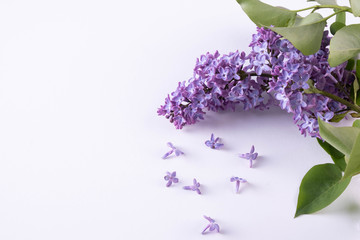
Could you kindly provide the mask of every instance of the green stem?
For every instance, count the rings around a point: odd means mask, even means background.
[[[313,9],[314,10],[320,9],[323,8],[328,8],[337,9],[345,11],[352,12],[351,8],[347,7],[340,6],[334,5],[314,5],[316,6],[308,7],[303,9],[295,10],[291,10],[294,12],[299,12]]]
[[[312,88],[313,93],[317,93],[323,95],[327,97],[343,104],[350,108],[350,109],[359,113],[360,113],[360,107],[352,103],[347,101],[344,99],[332,94],[325,91],[320,90],[315,88]]]

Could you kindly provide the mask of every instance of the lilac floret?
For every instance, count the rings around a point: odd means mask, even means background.
[[[216,231],[219,233],[220,232],[220,228],[218,224],[216,223],[214,219],[210,218],[211,217],[204,216],[205,219],[209,221],[209,223],[202,232],[202,234],[206,234],[205,233],[208,229],[210,232],[215,230]]]
[[[184,153],[175,147],[174,146],[171,142],[168,142],[167,144],[171,149],[171,150],[164,154],[165,155],[161,158],[165,159],[169,156],[174,153],[177,156],[184,154]]]
[[[232,182],[236,182],[236,193],[239,193],[240,189],[240,183],[246,183],[247,181],[247,180],[242,178],[236,177],[231,177],[230,180]]]
[[[223,146],[225,144],[219,143],[218,142],[220,139],[218,136],[215,140],[214,135],[215,134],[211,134],[211,137],[209,141],[208,139],[205,143],[205,145],[213,149],[217,149]]]
[[[257,158],[258,154],[259,153],[255,152],[255,148],[253,144],[249,153],[241,154],[239,154],[239,157],[249,160],[250,164],[250,168],[252,168],[253,164],[253,160],[255,160]]]
[[[200,188],[200,184],[194,177],[193,181],[193,185],[189,186],[184,186],[183,189],[188,190],[195,191],[199,194],[201,194]]]
[[[171,173],[169,172],[166,173],[168,174],[164,176],[164,180],[168,181],[167,182],[166,187],[170,187],[172,184],[173,183],[178,183],[179,179],[178,181],[178,178],[176,178],[176,171],[175,171]]]

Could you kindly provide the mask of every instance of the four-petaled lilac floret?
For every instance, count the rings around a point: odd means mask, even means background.
[[[200,188],[200,184],[194,177],[193,181],[193,185],[191,186],[184,186],[183,189],[188,190],[196,191],[198,194],[201,194]]]
[[[240,187],[240,183],[246,183],[247,181],[247,180],[242,178],[236,177],[231,177],[230,180],[232,182],[236,182],[236,193],[239,193]]]
[[[253,151],[255,151],[254,144],[251,148],[250,152],[248,153],[243,154],[239,154],[239,157],[246,159],[250,161],[250,168],[252,168],[253,164],[253,159],[254,161],[257,157],[258,155],[259,154]]]
[[[165,159],[170,155],[173,153],[175,153],[176,156],[178,156],[185,153],[183,153],[183,152],[179,150],[175,147],[173,145],[171,142],[168,142],[167,144],[171,149],[170,151],[165,154],[162,158]]]
[[[209,223],[202,232],[202,234],[206,234],[205,233],[208,229],[210,232],[216,230],[218,232],[220,232],[220,228],[218,224],[216,223],[214,219],[210,218],[211,217],[204,216],[205,219],[209,221]]]
[[[217,149],[223,146],[225,144],[218,143],[218,142],[220,139],[218,136],[215,140],[214,135],[215,134],[211,134],[211,137],[209,141],[208,139],[205,143],[206,145],[207,146],[213,149]]]
[[[172,184],[173,183],[178,183],[179,179],[178,181],[178,178],[176,178],[176,171],[175,171],[171,173],[169,172],[168,171],[166,176],[164,176],[164,178],[167,182],[168,181],[166,185],[166,187],[170,187]]]

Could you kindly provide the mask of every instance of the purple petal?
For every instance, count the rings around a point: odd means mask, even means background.
[[[176,175],[176,171],[175,171],[171,173],[171,177],[175,177]]]
[[[223,146],[224,144],[219,143],[215,143],[215,149],[217,149]]]
[[[177,149],[175,149],[175,155],[178,156],[185,153],[183,153],[183,152]]]
[[[170,180],[169,180],[166,185],[166,187],[170,187],[172,185],[172,181]]]
[[[167,144],[170,148],[174,149],[175,148],[171,142],[168,142]]]
[[[202,232],[202,234],[204,234],[206,230],[210,227],[210,224],[206,226],[206,227]]]
[[[200,195],[201,195],[201,191],[198,189],[196,189],[196,192]]]
[[[214,228],[215,227],[214,229],[216,229],[217,232],[220,232],[220,228],[218,224],[214,224]]]
[[[236,177],[231,177],[230,180],[232,182],[236,181]]]
[[[174,150],[171,150],[165,154],[162,158],[165,159],[174,152],[172,151]]]
[[[170,178],[170,176],[166,175],[165,177],[164,175],[164,178],[167,182]]]
[[[212,143],[211,141],[207,140],[205,143],[205,145],[211,148],[213,144]]]
[[[211,136],[210,140],[212,141],[210,142],[214,142],[214,134],[212,132]]]
[[[186,190],[192,190],[192,187],[190,186],[184,186],[183,189]]]
[[[250,152],[250,153],[254,153],[255,147],[254,149],[254,145],[252,145]]]
[[[207,220],[212,223],[216,221],[210,217],[208,217],[204,215],[203,217]]]
[[[178,178],[174,178],[172,179],[173,183],[178,183],[179,179],[178,181]]]

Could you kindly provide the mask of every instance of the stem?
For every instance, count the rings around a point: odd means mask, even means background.
[[[323,95],[329,98],[339,102],[345,105],[350,108],[350,109],[359,113],[360,113],[360,107],[337,96],[327,92],[319,90],[315,88],[312,88],[313,92],[316,93]]]
[[[308,7],[303,9],[295,10],[291,10],[294,12],[299,12],[313,9],[314,11],[322,8],[328,8],[337,9],[345,11],[352,12],[351,8],[347,7],[345,7],[334,5],[314,5],[316,6]]]
[[[334,16],[338,14],[339,13],[347,11],[349,9],[343,9],[339,11],[334,13],[323,19],[321,20],[324,21],[325,21]]]

